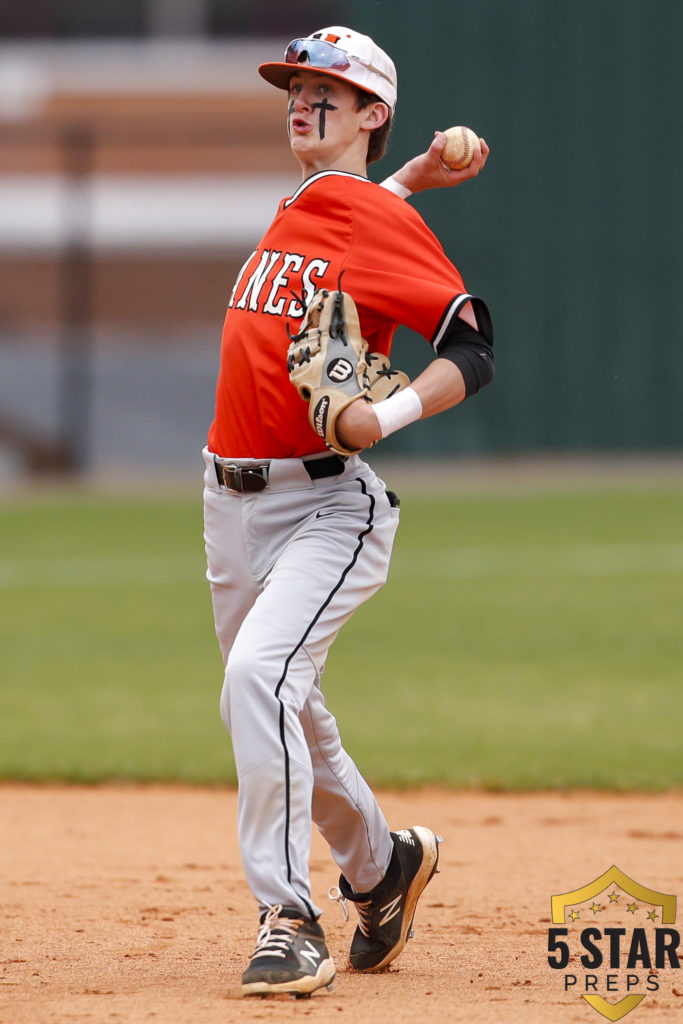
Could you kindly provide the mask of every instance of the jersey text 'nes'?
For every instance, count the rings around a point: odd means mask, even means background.
[[[318,258],[306,258],[303,254],[274,251],[265,249],[248,277],[247,272],[253,265],[258,249],[251,255],[242,268],[235,283],[228,307],[278,316],[285,315],[292,318],[302,318],[305,308],[292,296],[293,285],[292,276],[302,283],[304,304],[308,306],[320,284],[331,261]]]

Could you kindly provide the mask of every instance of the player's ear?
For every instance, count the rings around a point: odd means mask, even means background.
[[[387,120],[389,116],[389,109],[388,105],[382,102],[376,102],[363,109],[364,117],[362,127],[368,130],[373,131],[383,125]]]

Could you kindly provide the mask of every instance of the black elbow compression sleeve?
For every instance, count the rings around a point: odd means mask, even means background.
[[[438,357],[449,359],[459,368],[464,378],[467,398],[493,380],[495,369],[492,346],[475,330],[468,325],[463,325],[463,329],[443,341],[437,353]]]
[[[494,379],[495,367],[493,349],[493,337],[490,318],[484,305],[480,302],[480,308],[474,308],[480,330],[476,330],[457,316],[454,317],[438,344],[436,351],[437,356],[448,359],[458,366],[464,378],[467,397],[471,396]]]

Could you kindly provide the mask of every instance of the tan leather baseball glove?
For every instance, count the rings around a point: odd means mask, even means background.
[[[368,344],[362,336],[356,305],[348,293],[321,289],[315,293],[307,308],[301,330],[295,337],[290,334],[287,362],[290,379],[302,398],[309,404],[308,417],[313,430],[322,438],[330,449],[341,455],[357,454],[361,449],[349,449],[342,444],[337,435],[336,425],[339,415],[355,400],[380,401],[409,384],[409,378],[399,371],[391,371],[388,358],[378,353],[368,353]]]

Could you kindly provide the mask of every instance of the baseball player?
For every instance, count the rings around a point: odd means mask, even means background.
[[[408,423],[458,404],[493,377],[492,332],[485,304],[467,292],[460,275],[420,216],[404,200],[413,190],[462,182],[483,168],[489,150],[483,142],[467,172],[448,171],[438,158],[446,138],[439,132],[430,148],[381,185],[368,181],[367,163],[382,156],[396,102],[397,84],[394,62],[368,37],[343,27],[329,27],[289,43],[283,60],[261,64],[259,74],[286,94],[286,121],[290,147],[302,167],[302,185],[281,202],[272,223],[237,277],[224,323],[214,419],[205,450],[205,540],[216,630],[225,665],[220,714],[231,734],[238,780],[238,831],[244,870],[261,915],[256,945],[242,980],[243,995],[289,993],[301,997],[331,983],[335,975],[309,881],[308,863],[313,822],[327,841],[341,875],[333,897],[354,904],[359,920],[350,946],[350,966],[360,971],[381,971],[401,953],[411,932],[417,901],[438,866],[438,836],[422,825],[391,832],[376,799],[342,745],[335,719],[325,705],[320,682],[330,646],[346,621],[386,580],[398,516],[398,501],[358,453]],[[403,323],[429,341],[436,356],[411,384],[388,363],[396,325]]]

